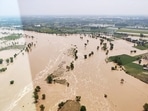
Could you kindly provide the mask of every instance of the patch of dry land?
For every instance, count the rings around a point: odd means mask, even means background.
[[[143,111],[143,105],[148,102],[148,84],[145,83],[127,74],[122,70],[111,70],[111,67],[116,65],[111,62],[107,62],[108,57],[117,55],[126,54],[132,56],[134,56],[148,52],[145,50],[138,50],[133,47],[134,44],[123,40],[116,40],[112,41],[113,47],[110,51],[110,42],[104,39],[102,45],[100,45],[101,41],[100,38],[93,38],[89,35],[81,35],[77,34],[69,35],[65,35],[47,34],[28,31],[22,31],[22,38],[17,40],[19,43],[23,39],[25,48],[21,49],[22,50],[20,53],[20,49],[12,49],[0,51],[0,58],[6,59],[12,56],[16,53],[19,53],[12,63],[8,64],[4,62],[0,67],[7,67],[6,71],[0,73],[0,111],[58,111],[58,105],[62,102],[69,101],[69,103],[65,103],[59,111],[77,111],[75,105],[82,105],[86,106],[87,111]],[[81,96],[81,101],[76,103],[70,100],[74,100],[76,96]],[[74,103],[72,109],[67,110],[68,107],[70,107],[71,102]],[[136,50],[136,53],[130,53],[131,50]],[[124,81],[121,85],[121,79],[124,79]],[[13,80],[15,82],[12,84],[9,82]],[[106,48],[105,48],[104,44],[106,42]],[[5,32],[2,29],[1,32]],[[108,49],[105,52],[104,49]],[[148,62],[145,60],[146,64]]]

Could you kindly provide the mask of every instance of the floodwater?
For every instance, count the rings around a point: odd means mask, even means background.
[[[130,54],[130,51],[134,49],[133,44],[126,41],[120,40],[113,41],[114,45],[113,51],[110,51],[108,55],[104,54],[107,53],[100,48],[97,52],[97,46],[100,45],[100,40],[91,38],[87,36],[80,40],[80,35],[59,36],[55,35],[25,31],[23,33],[34,37],[34,39],[30,39],[26,38],[26,42],[32,42],[36,44],[28,54],[26,51],[25,55],[20,55],[13,64],[9,67],[7,72],[0,74],[1,89],[0,102],[0,111],[30,111],[39,110],[39,106],[44,103],[45,107],[45,111],[57,111],[58,105],[61,101],[65,101],[68,99],[75,99],[76,96],[81,96],[81,104],[86,106],[88,111],[142,111],[144,103],[148,102],[148,85],[133,77],[124,73],[123,71],[111,71],[111,67],[114,66],[114,63],[109,63],[105,62],[106,58],[113,55],[126,54]],[[65,63],[62,67],[63,71],[59,78],[66,79],[69,84],[69,88],[65,85],[56,83],[54,84],[47,84],[45,80],[48,75],[52,73],[59,68],[60,63]],[[35,105],[33,102],[33,90],[38,84],[41,88],[41,91],[39,93],[39,102]],[[67,50],[76,46],[73,45],[77,45],[78,55],[78,59],[75,61],[72,57],[67,55]],[[69,65],[74,60],[74,70],[66,72],[66,65]],[[83,55],[87,54],[88,55],[92,50],[95,54],[85,60]],[[147,52],[136,49],[138,51],[134,54],[131,54],[132,56],[141,54]],[[11,79],[15,79],[15,84],[11,86],[8,84]],[[46,99],[42,101],[41,96],[42,94],[46,94]],[[84,47],[84,43],[87,43],[87,40],[89,40],[88,46]],[[121,79],[124,79],[124,84],[119,83]],[[104,94],[106,94],[108,98],[104,98]]]

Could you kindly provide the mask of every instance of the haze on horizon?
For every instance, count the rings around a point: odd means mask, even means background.
[[[1,0],[0,3],[0,16],[15,16],[34,15],[132,15],[137,15],[148,16],[148,9],[147,4],[148,6],[148,0],[61,0],[63,1],[55,0]]]

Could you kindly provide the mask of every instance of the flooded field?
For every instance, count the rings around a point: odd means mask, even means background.
[[[100,44],[100,39],[93,38],[87,35],[86,36],[77,34],[71,35],[61,36],[53,34],[38,33],[29,31],[22,32],[24,38],[24,42],[34,44],[29,51],[24,51],[19,54],[16,58],[13,63],[9,65],[7,71],[0,73],[0,93],[1,91],[0,100],[0,111],[40,111],[40,105],[44,103],[45,111],[57,111],[59,102],[73,99],[77,96],[81,96],[81,104],[86,106],[87,111],[143,111],[143,105],[147,102],[148,98],[148,85],[145,83],[127,74],[123,71],[112,71],[111,67],[115,65],[114,63],[106,61],[109,56],[124,54],[127,54],[133,56],[148,52],[145,50],[138,50],[133,47],[134,44],[123,40],[116,40],[111,42],[114,44],[114,49],[106,55],[106,51],[102,50]],[[7,50],[3,51],[0,51],[0,58],[4,59],[13,55],[17,50]],[[58,83],[48,84],[45,80],[50,73],[56,75],[56,81],[63,81]],[[40,86],[39,99],[38,103],[34,103],[33,93],[35,86]],[[79,59],[75,60],[72,52],[74,48],[78,51],[77,55]],[[70,65],[73,60],[74,68],[73,70],[67,71],[66,66]],[[93,51],[93,54],[89,57],[88,55],[86,60],[83,56],[88,54]],[[42,94],[46,94],[46,99],[42,101]],[[137,52],[132,54],[129,52],[132,50],[136,50]],[[9,81],[14,80],[14,84],[10,85]],[[109,42],[105,40],[104,42],[107,43],[107,47],[109,47]],[[120,83],[121,79],[124,79],[124,84]],[[100,46],[99,50],[97,50],[97,46]],[[108,97],[104,97],[105,94]],[[85,47],[85,42],[87,44]]]

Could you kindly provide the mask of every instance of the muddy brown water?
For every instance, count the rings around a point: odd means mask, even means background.
[[[1,81],[8,85],[4,87],[2,87],[3,89],[0,101],[2,104],[0,108],[3,111],[8,111],[6,107],[9,107],[11,103],[17,100],[16,105],[9,111],[24,111],[27,109],[27,111],[37,110],[39,111],[39,106],[44,103],[45,107],[45,111],[56,111],[58,107],[58,102],[65,101],[69,99],[75,99],[75,96],[81,96],[81,104],[86,106],[88,111],[142,111],[144,103],[148,102],[148,85],[142,82],[137,79],[126,74],[122,71],[111,71],[111,67],[115,65],[112,63],[106,63],[105,60],[109,55],[130,54],[130,50],[133,50],[133,44],[122,40],[118,40],[113,42],[115,47],[113,51],[109,52],[108,56],[106,56],[104,50],[103,52],[100,48],[97,52],[97,47],[100,43],[100,39],[93,39],[88,37],[84,37],[82,41],[80,38],[80,35],[60,36],[53,35],[33,32],[25,31],[24,33],[31,36],[36,37],[33,39],[26,39],[27,42],[32,42],[36,43],[36,45],[28,55],[28,60],[27,57],[27,53],[25,53],[25,58],[21,54],[17,62],[12,65],[12,68],[9,68],[5,75],[3,74],[0,75]],[[73,71],[65,72],[60,78],[66,79],[69,83],[69,88],[65,85],[59,84],[47,84],[45,80],[48,75],[55,71],[58,67],[64,60],[65,63],[64,67],[70,64],[71,61],[74,61],[74,69]],[[10,87],[8,83],[7,79],[10,79],[10,75],[14,67],[20,67],[25,68],[27,72],[23,73],[22,69],[15,70],[16,74],[14,78],[16,82],[14,86]],[[34,106],[32,95],[33,90],[37,85],[41,85],[41,92],[39,92],[39,102]],[[76,44],[78,52],[78,60],[75,61],[71,56],[67,56],[67,50],[72,47],[74,47]],[[5,96],[4,92],[9,90],[7,88],[13,88],[11,93],[6,94],[12,95],[3,103]],[[26,88],[31,88],[18,100],[19,91],[22,94],[20,89]],[[92,51],[94,51],[94,55],[85,60],[83,55],[88,54]],[[46,100],[42,100],[41,97],[42,94],[46,94]],[[138,50],[137,53],[133,55],[144,53],[146,52]],[[120,80],[123,78],[125,80],[124,84],[120,84]],[[88,39],[89,42],[85,49],[84,44]],[[16,83],[22,80],[22,84]],[[104,98],[104,94],[106,94],[108,98]],[[23,74],[19,78],[19,73]],[[30,109],[27,108],[27,104],[29,105]],[[7,102],[10,98],[11,102]],[[29,62],[23,62],[27,60]]]

